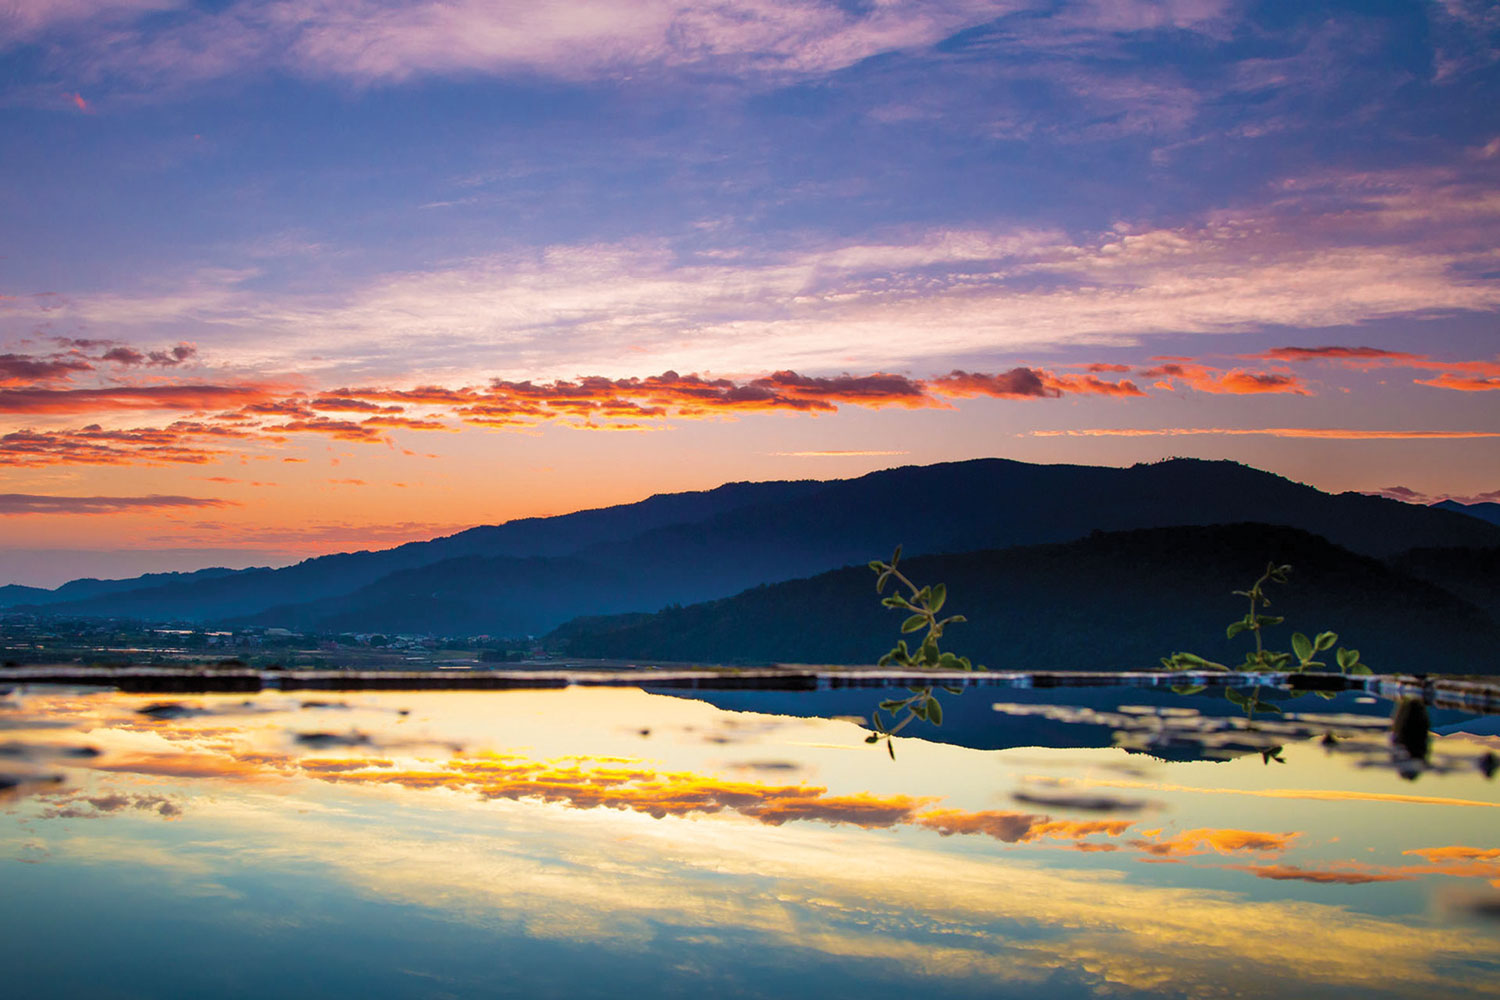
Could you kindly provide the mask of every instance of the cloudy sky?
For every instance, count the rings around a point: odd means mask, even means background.
[[[741,479],[838,477],[896,464],[981,457],[1119,465],[1177,455],[1236,459],[1332,490],[1406,490],[1414,500],[1500,498],[1500,7],[1483,0],[1272,4],[1208,0],[530,0],[0,0],[0,584],[203,565],[276,562]]]

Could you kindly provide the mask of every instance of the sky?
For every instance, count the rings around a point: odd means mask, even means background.
[[[284,562],[739,480],[847,477],[894,465],[990,457],[1117,466],[1175,456],[1234,459],[1332,491],[1382,492],[1415,502],[1500,500],[1500,8],[1483,0],[1240,3],[1229,0],[582,0],[497,4],[472,0],[0,0],[0,581],[52,586],[74,576]]]

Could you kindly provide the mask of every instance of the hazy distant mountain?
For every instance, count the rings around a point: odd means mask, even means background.
[[[1294,565],[1289,585],[1272,587],[1273,611],[1288,620],[1267,636],[1279,648],[1289,648],[1290,632],[1333,629],[1371,665],[1385,671],[1500,673],[1500,627],[1477,608],[1431,583],[1298,529],[1257,523],[1100,533],[1068,543],[903,559],[902,568],[918,584],[945,582],[949,592],[947,612],[967,615],[968,622],[950,627],[944,646],[996,669],[1155,669],[1161,656],[1184,649],[1231,665],[1242,660],[1250,638],[1226,639],[1224,627],[1245,612],[1245,600],[1230,593],[1247,587],[1269,560]],[[752,589],[731,598],[644,615],[578,620],[557,630],[548,640],[573,656],[730,663],[783,662],[848,664],[873,662],[894,643],[904,614],[880,606],[867,566]]]
[[[15,585],[0,587],[0,607],[53,605],[175,585],[196,586],[205,582],[241,573],[262,572],[258,569],[242,570],[214,567],[191,572],[158,572],[127,579],[109,580],[83,578],[70,581],[53,590]]]
[[[35,605],[46,603],[51,599],[54,592],[48,589],[14,584],[0,586],[0,608],[23,604],[31,604]]]
[[[792,579],[885,555],[899,541],[909,553],[952,552],[1078,539],[1092,531],[1260,520],[1298,526],[1368,556],[1385,556],[1414,547],[1500,546],[1500,528],[1466,516],[1358,494],[1331,495],[1236,463],[1177,460],[1125,469],[1024,463],[989,459],[882,471],[848,481],[733,484],[708,492],[659,496],[636,504],[475,529],[442,539],[388,550],[323,557],[292,566],[54,605],[62,613],[225,620],[318,629],[510,634],[542,632],[578,615],[647,610],[726,596],[757,584]]]
[[[243,570],[232,579],[144,587],[108,599],[61,600],[46,610],[59,614],[216,620],[251,615],[279,605],[322,600],[347,594],[393,573],[456,558],[564,556],[579,548],[619,537],[630,537],[664,524],[688,523],[770,497],[795,498],[825,485],[814,481],[728,484],[709,491],[658,495],[637,503],[582,511],[554,517],[521,519],[494,526],[481,526],[430,541],[410,543],[387,550],[344,553],[309,559],[287,568]],[[376,622],[372,627],[389,630],[393,627]]]
[[[1492,502],[1483,502],[1466,504],[1451,500],[1445,500],[1430,506],[1481,519],[1493,524],[1500,525],[1500,503]]]

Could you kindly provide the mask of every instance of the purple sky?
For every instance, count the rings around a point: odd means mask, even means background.
[[[1038,2],[575,0],[563,4],[357,0],[0,0],[0,582],[48,583],[114,568],[138,549],[159,550],[142,569],[298,558],[740,479],[837,477],[895,464],[997,455],[1031,461],[1125,464],[1175,455],[1234,458],[1332,490],[1410,488],[1419,499],[1495,499],[1500,478],[1500,9],[1491,3]]]

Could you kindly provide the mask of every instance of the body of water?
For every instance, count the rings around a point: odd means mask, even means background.
[[[283,693],[170,698],[38,687],[0,697],[0,954],[8,995],[31,998],[720,996],[725,997],[1379,997],[1500,996],[1500,786],[1486,772],[1500,743],[1491,720],[1435,712],[1425,761],[1395,758],[1386,734],[1391,705],[1351,695],[1286,703],[1284,716],[1248,722],[1221,698],[1119,689],[1033,692],[980,688],[945,697],[945,726],[872,747],[861,724],[882,691],[657,693],[628,688],[493,692],[388,692],[310,700]]]

